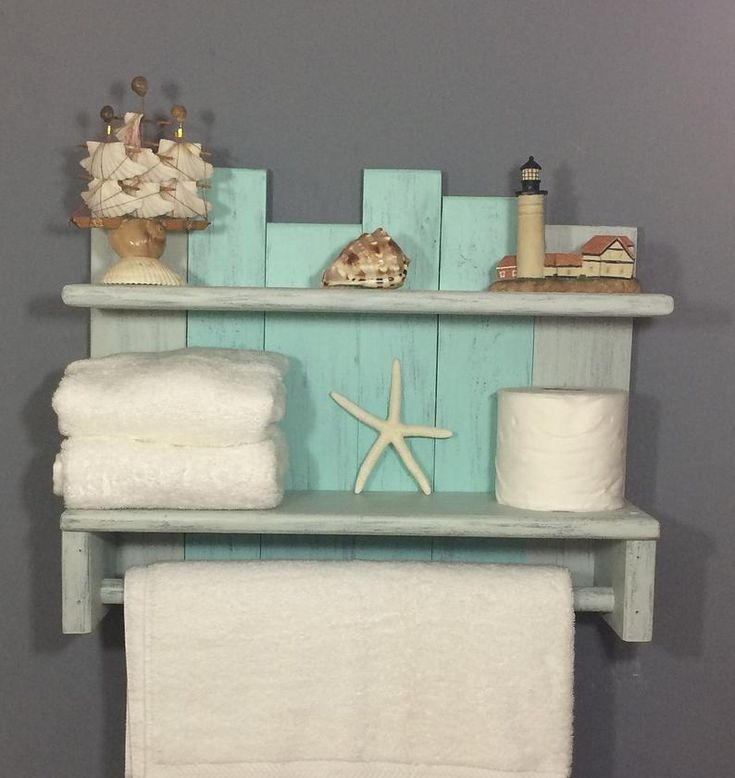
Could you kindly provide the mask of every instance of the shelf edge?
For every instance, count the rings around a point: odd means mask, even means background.
[[[666,316],[673,311],[673,298],[664,294],[491,293],[485,291],[397,290],[361,290],[351,289],[232,287],[156,287],[140,285],[112,286],[85,284],[70,284],[62,289],[62,299],[66,304],[75,307],[128,310],[189,310],[336,313],[391,314],[399,313],[410,315],[624,317]]]

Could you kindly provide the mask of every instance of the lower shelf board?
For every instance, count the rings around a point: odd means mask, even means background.
[[[598,612],[624,641],[641,642],[651,640],[652,630],[656,539],[660,536],[658,521],[630,504],[616,511],[586,514],[519,510],[498,504],[490,495],[478,493],[441,493],[428,496],[412,493],[293,492],[274,510],[66,510],[62,516],[63,631],[67,633],[91,633],[110,605],[123,603],[123,575],[128,568],[160,561],[183,560],[185,534],[341,535],[519,539],[533,548],[521,564],[557,564],[571,569],[576,610]],[[582,574],[572,561],[581,557],[587,560]]]
[[[619,510],[589,513],[529,511],[498,504],[492,496],[484,493],[446,492],[429,495],[401,492],[369,492],[358,495],[339,491],[288,492],[281,505],[272,510],[157,510],[145,509],[97,510],[67,510],[62,515],[61,530],[98,532],[276,534],[382,535],[453,537],[619,539],[654,539],[659,537],[659,525],[655,519],[632,505],[627,505]]]

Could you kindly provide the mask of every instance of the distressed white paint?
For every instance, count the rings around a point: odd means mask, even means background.
[[[483,493],[438,493],[428,497],[417,493],[395,492],[379,492],[357,495],[347,492],[289,492],[280,507],[270,510],[225,511],[215,510],[66,510],[62,516],[61,529],[70,531],[115,532],[163,532],[307,534],[412,535],[455,537],[616,539],[656,539],[659,534],[659,522],[630,504],[620,510],[589,514],[529,511],[498,505],[491,496]]]
[[[160,536],[154,541],[141,542],[139,537],[131,536],[123,543],[112,545],[109,538],[79,533],[62,533],[63,570],[62,575],[62,619],[64,633],[90,632],[107,609],[99,601],[98,585],[93,582],[116,569],[123,571],[129,567],[160,561],[184,559],[184,535]],[[92,310],[90,320],[90,356],[99,357],[126,351],[160,351],[186,347],[186,312]],[[91,236],[90,271],[92,280],[97,278],[115,258],[104,230],[94,229]],[[168,234],[164,260],[185,279],[187,272],[187,236],[183,234]]]
[[[429,497],[408,493],[375,493],[357,496],[341,492],[291,493],[280,508],[273,511],[66,511],[62,518],[63,552],[64,632],[90,632],[105,612],[105,603],[121,602],[123,584],[117,577],[133,565],[183,557],[183,533],[248,533],[517,538],[530,539],[525,563],[555,563],[570,567],[575,585],[575,608],[601,612],[623,640],[648,641],[651,635],[655,541],[659,533],[658,522],[633,506],[605,514],[587,515],[523,511],[499,506],[486,494],[444,493]],[[95,356],[127,350],[163,350],[185,346],[186,310],[245,310],[336,313],[406,313],[421,314],[551,316],[535,322],[533,385],[628,387],[632,317],[667,315],[674,307],[667,295],[497,294],[478,292],[413,290],[379,291],[328,289],[170,288],[75,285],[65,288],[63,297],[67,304],[92,308],[91,354]],[[590,235],[602,233],[634,235],[626,228],[548,227],[546,248],[550,251],[576,250]],[[171,236],[166,259],[182,273],[186,270],[185,236]],[[110,258],[104,234],[93,231],[92,278]]]
[[[532,382],[533,386],[564,387],[614,388],[628,390],[629,386],[632,336],[632,318],[584,318],[552,316],[536,318],[534,326],[534,349]],[[560,542],[554,546],[543,547],[538,545],[528,548],[528,560],[540,564],[556,564],[569,568],[575,581],[590,581],[594,579],[596,549],[592,544]],[[621,234],[637,241],[637,229],[632,227],[570,226],[553,225],[546,228],[547,250],[551,252],[576,252],[590,238],[598,234]]]
[[[128,351],[154,351],[175,349],[186,346],[186,312],[162,312],[150,310],[126,311],[93,309],[90,313],[90,356],[97,357]],[[107,240],[106,231],[93,228],[91,238],[90,271],[93,279],[100,275],[116,257]],[[167,238],[167,247],[164,259],[174,270],[185,278],[187,263],[187,236],[183,234],[169,234]],[[101,289],[122,289],[116,286],[100,286]],[[155,290],[163,287],[144,287]],[[127,285],[124,289],[136,289]]]
[[[196,310],[387,314],[516,315],[610,317],[663,316],[673,311],[673,300],[670,296],[658,294],[493,293],[478,291],[451,291],[406,289],[380,290],[329,288],[193,287],[151,287],[141,286],[119,287],[77,284],[64,286],[61,299],[70,306],[126,310]]]
[[[92,632],[107,611],[107,607],[103,603],[100,596],[100,587],[113,552],[114,538],[83,532],[62,532],[62,631],[67,634],[80,634]]]
[[[615,590],[615,606],[612,612],[605,615],[606,621],[623,640],[634,642],[648,642],[652,637],[656,542],[652,540],[633,540],[624,542],[612,542],[603,544],[597,551],[595,571],[595,585],[611,587]]]

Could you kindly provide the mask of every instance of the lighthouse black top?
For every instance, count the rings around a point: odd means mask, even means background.
[[[525,164],[520,167],[521,173],[521,179],[522,189],[516,193],[517,195],[526,194],[547,194],[546,190],[540,190],[540,172],[542,168],[531,155]]]

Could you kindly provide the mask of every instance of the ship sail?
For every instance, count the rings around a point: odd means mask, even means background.
[[[114,180],[130,178],[145,173],[146,168],[136,162],[128,156],[124,142],[109,142],[87,141],[89,156],[80,161],[80,165],[95,179],[110,179]]]
[[[207,226],[211,207],[197,190],[213,173],[213,166],[204,159],[201,144],[183,141],[183,123],[186,117],[186,108],[178,105],[171,108],[171,115],[178,124],[174,140],[161,139],[156,144],[144,142],[144,113],[135,111],[126,112],[121,122],[115,115],[112,106],[104,106],[100,114],[106,126],[106,141],[87,141],[88,156],[80,163],[92,179],[82,197],[94,219],[126,217],[149,219],[160,217],[171,217],[163,220],[168,229],[201,229]],[[148,90],[143,77],[135,77],[132,90],[142,98]],[[87,217],[80,216],[78,223]]]
[[[87,191],[82,192],[81,196],[93,217],[115,217],[127,215],[133,212],[136,206],[136,198],[126,193],[118,182],[93,179],[90,183]]]
[[[131,152],[135,152],[141,149],[141,136],[140,125],[144,115],[142,113],[130,112],[126,112],[124,116],[123,125],[114,132],[116,136]]]
[[[201,144],[163,139],[159,143],[158,154],[169,173],[168,178],[180,180],[197,181],[204,180],[211,177],[213,172],[213,166],[201,158]]]
[[[196,182],[192,181],[173,180],[161,186],[161,196],[167,200],[172,207],[171,216],[181,218],[206,218],[211,208],[210,204],[198,196]]]
[[[135,207],[132,214],[139,218],[151,218],[170,214],[172,210],[172,203],[163,197],[160,184],[153,182],[143,182],[136,180],[131,182],[123,182],[123,189],[133,196],[135,200]]]

